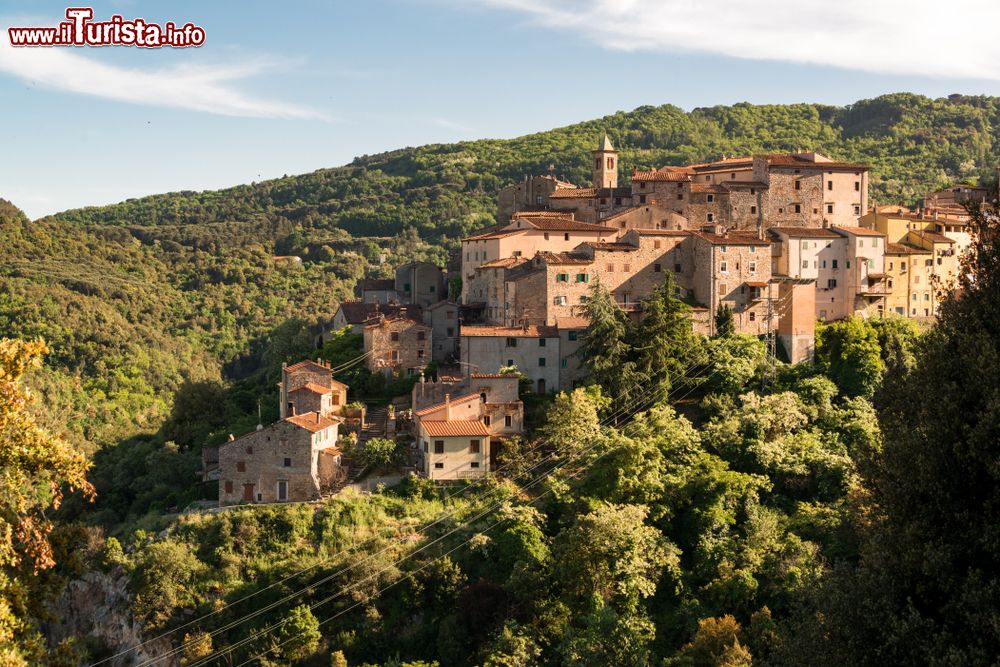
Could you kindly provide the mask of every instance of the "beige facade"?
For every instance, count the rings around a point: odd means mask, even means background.
[[[947,213],[922,211],[912,212],[902,207],[881,207],[876,211],[872,211],[861,218],[861,226],[881,232],[892,243],[907,243],[910,232],[933,232],[946,237],[954,242],[954,249],[959,257],[965,253],[972,244],[972,236],[969,230],[969,217],[967,213]]]
[[[421,322],[405,317],[382,320],[364,327],[364,351],[368,356],[365,362],[369,370],[390,375],[416,375],[432,361],[432,329]]]
[[[560,390],[559,361],[559,335],[554,327],[540,326],[505,327],[499,326],[462,326],[460,344],[462,363],[477,373],[494,374],[506,367],[514,366],[530,380],[535,392],[542,394]]]
[[[437,480],[456,480],[480,477],[489,470],[491,439],[488,431],[481,421],[465,421],[453,420],[443,421],[421,420],[418,432],[418,442],[423,454],[423,473],[427,478]]]

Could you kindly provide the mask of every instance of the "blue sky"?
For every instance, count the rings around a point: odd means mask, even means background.
[[[206,45],[196,49],[79,48],[13,49],[6,44],[9,25],[53,25],[63,18],[66,3],[0,1],[0,147],[0,194],[36,217],[68,208],[181,189],[210,189],[347,163],[357,155],[428,143],[526,134],[649,104],[673,103],[685,109],[744,101],[756,103],[818,102],[840,104],[901,89],[937,97],[955,92],[1000,95],[1000,47],[990,35],[1000,10],[985,0],[953,0],[947,14],[931,2],[783,0],[694,2],[690,0],[368,0],[360,3],[316,0],[283,3],[110,1],[93,4],[97,21],[115,14],[157,22],[194,22],[207,30]]]

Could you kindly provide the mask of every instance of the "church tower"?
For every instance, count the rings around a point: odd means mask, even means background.
[[[618,154],[611,144],[609,137],[605,134],[597,149],[592,152],[594,161],[593,184],[594,188],[617,188]]]

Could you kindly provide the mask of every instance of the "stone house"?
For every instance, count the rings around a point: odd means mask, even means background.
[[[287,417],[273,424],[219,446],[219,505],[239,503],[265,503],[312,500],[335,489],[345,477],[341,464],[341,454],[336,445],[340,418],[323,416],[317,411]]]
[[[384,318],[364,326],[364,351],[367,355],[366,365],[370,371],[383,373],[387,376],[416,375],[432,361],[432,328],[408,316],[401,315],[394,318]]]
[[[508,316],[506,308],[506,299],[504,288],[507,278],[515,269],[529,260],[522,257],[509,257],[483,263],[475,269],[473,276],[464,285],[469,298],[476,302],[481,303],[483,317],[487,323],[504,323],[513,320],[513,315]]]
[[[715,314],[720,304],[725,304],[733,309],[735,326],[738,332],[759,335],[766,333],[769,327],[767,302],[772,295],[769,289],[771,274],[770,241],[760,238],[757,233],[717,230],[712,232],[691,232],[694,270],[692,289],[694,299],[706,307],[711,315]],[[711,327],[714,335],[714,316]]]
[[[433,361],[443,363],[453,359],[458,354],[459,314],[459,305],[450,301],[440,301],[422,310],[424,324],[430,327],[432,346],[431,356]]]
[[[347,402],[347,385],[333,379],[331,367],[328,362],[318,359],[315,361],[305,360],[292,365],[282,364],[282,377],[279,383],[279,412],[282,419],[298,414],[316,412],[324,416],[341,415]]]
[[[461,362],[478,373],[497,374],[502,368],[514,366],[530,380],[534,391],[543,394],[560,389],[559,359],[559,336],[555,327],[530,325],[517,327],[489,326],[462,326],[460,330]]]
[[[411,394],[411,403],[414,409],[415,422],[423,415],[431,414],[426,409],[436,406],[438,410],[451,397],[458,397],[452,401],[453,407],[461,405],[459,399],[466,396],[477,396],[480,402],[478,417],[482,419],[495,443],[509,436],[522,433],[524,428],[523,404],[519,398],[519,376],[511,374],[470,373],[457,381],[427,381],[423,379],[414,385]],[[455,414],[463,418],[470,418],[470,414],[455,410]]]
[[[394,290],[400,302],[404,304],[418,305],[425,308],[441,301],[448,297],[444,271],[430,262],[412,261],[395,268]]]
[[[525,177],[521,182],[502,188],[498,194],[498,220],[505,222],[511,219],[517,212],[538,210],[548,205],[549,196],[557,189],[571,189],[577,187],[573,184],[548,175],[542,176]]]
[[[360,284],[360,294],[361,302],[367,304],[387,304],[395,302],[398,303],[400,298],[395,286],[395,281],[391,279],[363,279]]]
[[[363,334],[364,327],[376,320],[384,317],[391,318],[406,315],[420,318],[422,309],[418,306],[409,305],[373,303],[363,303],[355,301],[348,301],[340,304],[332,320],[319,336],[317,343],[321,347],[330,334],[349,326],[354,334]]]

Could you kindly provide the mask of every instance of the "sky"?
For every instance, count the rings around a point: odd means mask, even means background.
[[[841,105],[889,92],[907,91],[937,97],[954,93],[1000,95],[1000,41],[994,38],[1000,7],[996,0],[952,0],[946,6],[926,0],[754,0],[397,0],[264,2],[111,0],[92,4],[95,20],[142,18],[151,23],[192,23],[205,29],[205,43],[197,48],[74,47],[14,48],[8,43],[8,26],[53,26],[65,19],[66,3],[0,1],[0,194],[34,218],[79,206],[106,204],[159,192],[212,189],[345,164],[356,156],[423,144],[528,134],[646,105],[673,104],[685,109],[720,104],[814,102]]]

